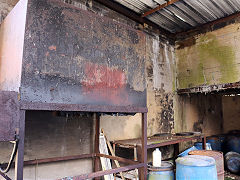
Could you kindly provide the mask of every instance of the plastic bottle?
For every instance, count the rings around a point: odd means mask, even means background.
[[[152,154],[153,162],[153,166],[156,167],[161,167],[161,158],[162,160],[161,151],[160,152],[159,148],[156,148],[153,152]]]

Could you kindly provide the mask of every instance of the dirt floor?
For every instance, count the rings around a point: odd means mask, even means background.
[[[240,180],[240,176],[235,175],[228,172],[225,172],[225,176],[224,180]]]

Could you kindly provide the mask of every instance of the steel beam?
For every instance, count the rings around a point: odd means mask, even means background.
[[[26,111],[24,110],[20,110],[19,128],[18,137],[19,135],[19,140],[18,149],[16,157],[15,166],[15,179],[18,180],[23,180],[23,174],[24,158],[24,146],[25,130],[25,115]]]
[[[147,145],[147,149],[155,148],[163,146],[171,145],[176,144],[183,142],[195,140],[201,140],[202,136],[203,137],[202,133],[201,135],[197,136],[199,135],[195,135],[194,137],[181,137],[181,138],[176,140],[172,140],[164,142],[153,144]]]
[[[59,111],[69,111],[88,112],[100,112],[119,113],[131,113],[146,112],[148,111],[146,107],[125,106],[116,106],[96,105],[87,105],[75,104],[71,104],[51,103],[45,103],[31,102],[21,101],[20,104],[20,108],[24,110],[40,110]]]
[[[157,29],[162,33],[169,36],[173,35],[173,34],[166,30],[162,28],[158,25],[151,21],[143,17],[141,17],[141,15],[128,8],[124,6],[119,3],[115,2],[111,0],[94,0],[97,2],[104,5],[105,6],[121,14],[122,14],[130,19],[131,19],[137,22],[137,23],[144,24],[144,23]]]
[[[214,25],[220,24],[224,22],[229,21],[240,16],[240,12],[236,12],[238,13],[235,13],[231,15],[215,20],[208,23],[202,24],[189,30],[181,32],[175,33],[175,37],[178,38],[178,37],[180,38],[184,38],[186,36],[190,37],[189,36],[189,34],[192,33],[199,31],[207,30],[210,27]]]
[[[158,11],[174,3],[180,1],[178,0],[170,0],[165,3],[161,5],[160,5],[157,7],[146,12],[141,16],[144,17],[145,17]]]
[[[141,145],[142,143],[141,150],[141,154],[140,159],[141,163],[145,164],[144,165],[143,168],[140,169],[139,175],[139,179],[142,180],[146,180],[147,178],[147,115],[146,113],[142,113],[142,130]]]
[[[100,127],[100,117],[99,113],[94,113],[95,127],[95,139],[94,148],[95,154],[99,154],[100,153],[99,149],[99,145],[100,141],[99,143]],[[100,160],[99,156],[95,156],[94,161],[94,171],[97,172],[101,170],[100,167],[101,169],[100,164]],[[95,180],[100,180],[100,178],[98,177],[96,177]]]
[[[88,174],[81,175],[73,177],[74,180],[82,180],[94,178],[110,174],[122,172],[132,170],[138,168],[144,167],[144,164],[142,163],[137,163],[139,164],[125,166],[123,167],[113,169],[109,170],[101,171]],[[60,180],[66,180],[69,178],[63,178]]]
[[[198,93],[211,92],[218,92],[218,93],[222,91],[226,91],[227,89],[227,91],[231,90],[238,89],[240,88],[240,82],[236,82],[234,83],[230,83],[214,85],[202,86],[189,88],[183,89],[178,89],[177,92],[179,95],[182,94]]]
[[[73,160],[84,159],[93,158],[94,156],[94,154],[80,154],[82,155],[69,156],[61,157],[57,157],[42,159],[38,159],[26,161],[24,161],[24,165],[32,165],[41,164],[50,163],[57,162],[66,161]]]

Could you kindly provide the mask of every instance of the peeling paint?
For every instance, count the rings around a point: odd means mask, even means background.
[[[160,72],[159,63],[158,64],[159,52],[160,48],[159,47],[159,38],[157,35],[156,40],[154,37],[152,45],[153,53],[152,61],[153,63],[153,84],[155,89],[160,89],[161,87],[161,80],[159,72]]]

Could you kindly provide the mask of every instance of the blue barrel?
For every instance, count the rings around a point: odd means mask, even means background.
[[[153,167],[151,163],[148,164],[148,174],[147,179],[150,180],[174,180],[173,164],[171,162],[163,161],[162,160],[161,167]]]
[[[225,152],[231,152],[229,151],[240,153],[240,135],[229,135],[226,139],[225,145],[224,149],[225,147]]]
[[[187,156],[190,151],[199,150],[194,146],[192,147],[187,149],[178,155],[178,157],[182,157]]]
[[[213,150],[218,151],[222,151],[222,146],[220,140],[216,138],[217,139],[211,138],[213,139],[209,139],[208,138],[207,143],[211,144],[212,151]]]
[[[176,160],[176,180],[217,180],[217,173],[216,164],[214,158],[206,156],[192,155],[188,155],[190,156],[180,157]]]
[[[240,173],[240,154],[235,152],[228,152],[225,156],[225,164],[227,168],[231,173],[238,174]]]
[[[197,142],[193,144],[195,145],[194,146],[199,150],[203,150],[202,147],[202,142]],[[206,143],[206,150],[212,150],[211,145],[210,143]]]
[[[224,134],[220,134],[222,135],[218,135],[212,136],[207,138],[207,143],[210,143],[211,145],[212,150],[218,151],[222,151],[223,153],[224,149],[224,144],[226,137],[226,135]]]

